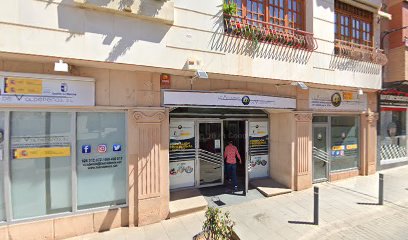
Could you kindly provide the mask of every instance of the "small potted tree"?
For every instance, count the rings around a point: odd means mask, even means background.
[[[203,224],[203,231],[192,239],[197,240],[227,240],[236,239],[233,230],[234,222],[230,220],[228,212],[222,213],[220,209],[211,207],[209,207],[205,214],[206,219]]]

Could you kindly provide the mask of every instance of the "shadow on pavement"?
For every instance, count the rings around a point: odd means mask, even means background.
[[[367,203],[357,202],[357,204],[362,205],[376,205],[380,206],[380,204],[378,203]]]
[[[307,225],[317,225],[313,222],[309,222],[301,221],[288,221],[288,223],[292,224]]]

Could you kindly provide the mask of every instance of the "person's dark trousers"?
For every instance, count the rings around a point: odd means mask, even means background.
[[[236,190],[237,187],[237,183],[236,168],[236,164],[228,164],[227,162],[227,167],[228,175],[231,179],[232,178],[233,185]]]

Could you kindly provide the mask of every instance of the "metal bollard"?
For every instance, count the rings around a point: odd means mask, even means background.
[[[384,176],[383,174],[379,174],[379,203],[377,204],[382,205],[383,205],[384,199]]]
[[[314,225],[318,225],[319,223],[319,188],[316,186],[314,186],[314,221]]]

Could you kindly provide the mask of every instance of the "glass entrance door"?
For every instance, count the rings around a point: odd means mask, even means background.
[[[313,152],[312,156],[313,158],[313,183],[327,181],[328,179],[329,166],[328,137],[328,125],[314,125],[313,128]]]
[[[223,161],[223,157],[222,126],[222,122],[198,122],[198,150],[199,184],[201,186],[211,186],[216,185],[223,184],[223,170],[224,166]]]

